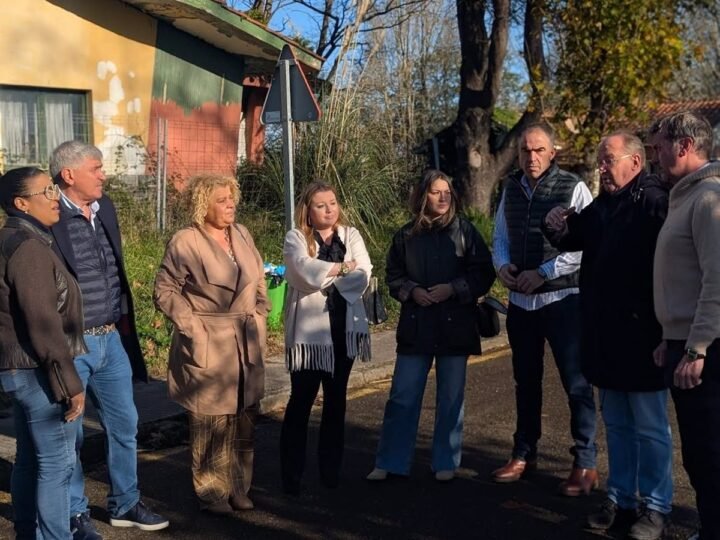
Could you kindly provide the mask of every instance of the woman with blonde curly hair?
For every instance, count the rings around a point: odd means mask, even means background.
[[[262,260],[247,229],[235,222],[236,207],[241,196],[235,178],[213,175],[202,175],[191,178],[187,189],[192,225],[177,231],[168,244],[155,283],[154,299],[156,305],[174,324],[168,371],[169,396],[189,411],[193,485],[202,508],[214,514],[232,514],[234,510],[252,509],[253,505],[247,495],[252,481],[254,424],[259,402],[264,392],[264,371],[263,354],[266,336],[266,318],[270,308],[267,296]]]

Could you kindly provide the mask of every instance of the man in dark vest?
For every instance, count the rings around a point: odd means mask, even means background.
[[[542,236],[542,219],[549,210],[558,205],[580,210],[592,201],[592,195],[579,177],[558,168],[554,161],[554,136],[550,127],[543,124],[534,124],[525,129],[519,140],[519,161],[523,174],[508,178],[496,215],[493,259],[500,280],[510,290],[507,329],[511,348],[516,391],[517,422],[511,459],[504,466],[492,472],[492,480],[502,483],[518,481],[526,471],[536,467],[537,443],[541,434],[542,385],[546,339],[550,345],[570,406],[574,461],[571,474],[558,488],[566,497],[587,494],[597,486],[595,431],[596,417],[593,390],[581,372],[580,359],[580,311],[578,281],[581,252],[559,252]]]
[[[97,411],[107,436],[106,453],[110,484],[107,506],[111,525],[152,531],[166,528],[170,522],[147,508],[141,500],[137,482],[137,445],[136,440],[138,416],[133,397],[133,378],[147,382],[147,373],[135,328],[131,293],[123,264],[120,233],[116,212],[112,201],[103,194],[104,175],[101,152],[97,148],[78,141],[68,141],[57,147],[50,158],[50,173],[61,189],[61,219],[52,229],[54,249],[77,280],[82,291],[85,329],[84,337],[89,353],[75,359],[76,368]],[[78,421],[77,460],[70,487],[71,503],[70,525],[75,540],[97,540],[101,538],[90,519],[87,499],[84,494],[83,470],[79,459],[82,442],[82,423]]]

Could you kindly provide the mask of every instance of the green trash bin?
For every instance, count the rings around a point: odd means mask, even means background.
[[[271,276],[266,278],[268,297],[272,305],[272,308],[268,315],[267,320],[268,328],[274,330],[278,330],[282,328],[285,299],[287,291],[287,281],[281,278]]]

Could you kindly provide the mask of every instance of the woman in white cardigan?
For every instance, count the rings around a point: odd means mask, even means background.
[[[356,358],[366,361],[370,359],[370,336],[362,296],[368,284],[372,267],[363,239],[357,229],[346,225],[334,188],[318,181],[310,183],[302,192],[296,212],[296,227],[285,236],[284,251],[288,289],[285,311],[285,339],[286,361],[291,377],[291,392],[282,427],[281,438],[281,465],[283,488],[286,493],[298,496],[305,462],[308,423],[311,409],[321,384],[323,388],[323,409],[318,442],[318,461],[321,482],[327,487],[337,488],[344,447],[344,426],[347,383],[353,363]]]

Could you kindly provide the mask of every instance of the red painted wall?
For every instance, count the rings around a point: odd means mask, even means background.
[[[163,103],[153,99],[151,106],[149,137],[149,149],[152,156],[157,156],[157,142],[158,118],[167,119],[167,175],[178,187],[190,176],[201,173],[214,173],[234,176],[237,162],[241,108],[239,104],[222,105],[215,103],[206,103],[186,115],[182,107],[172,102]]]

